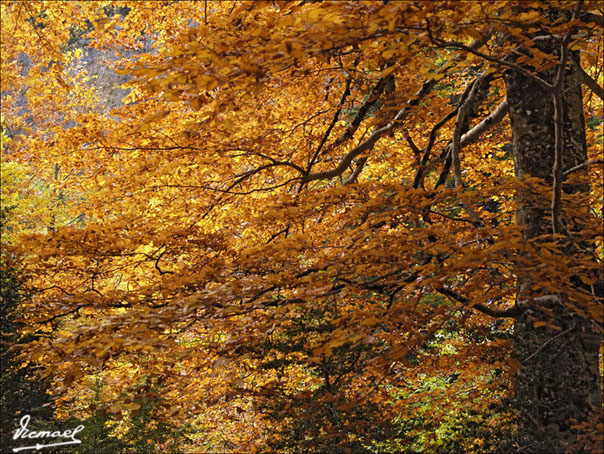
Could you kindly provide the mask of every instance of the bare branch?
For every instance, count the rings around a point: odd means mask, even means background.
[[[563,172],[563,176],[567,176],[570,174],[580,170],[591,165],[598,164],[602,164],[604,163],[604,159],[596,159],[598,160],[593,160],[586,162],[585,162]]]
[[[414,142],[412,138],[409,134],[405,129],[404,134],[404,136],[408,144],[411,148],[417,160],[419,161],[419,156],[421,155],[421,151]]]
[[[461,173],[459,154],[461,146],[462,129],[466,123],[472,107],[474,99],[483,82],[490,78],[489,74],[485,72],[475,80],[467,98],[459,108],[453,134],[451,146],[451,152],[452,164],[456,187],[463,187],[463,183]]]
[[[368,158],[366,157],[361,157],[357,162],[356,168],[355,169],[350,177],[344,184],[345,185],[351,184],[357,181],[358,177],[360,174]]]
[[[604,88],[599,86],[598,83],[581,68],[579,64],[577,64],[580,74],[581,78],[581,82],[585,85],[595,94],[601,99],[604,100]]]
[[[248,155],[254,155],[270,161],[277,166],[285,166],[290,167],[295,169],[299,172],[303,174],[305,173],[304,169],[294,163],[287,161],[280,161],[270,156],[257,152],[249,152]]]
[[[506,98],[498,105],[496,109],[492,112],[479,123],[461,136],[460,143],[460,148],[478,140],[481,136],[484,133],[500,122],[504,118],[508,111],[508,103]],[[444,183],[448,173],[451,162],[450,151],[452,144],[449,143],[439,158],[441,161],[449,156],[445,162],[445,166],[436,185],[437,187]],[[414,183],[414,187],[417,188],[424,177],[425,170],[421,169],[423,175],[417,174]]]
[[[508,103],[506,97],[491,113],[467,132],[461,136],[460,145],[463,146],[470,144],[478,140],[482,134],[498,123],[504,118],[508,111]]]
[[[433,127],[430,133],[428,142],[426,146],[418,169],[414,179],[413,186],[416,189],[423,185],[423,181],[428,171],[427,165],[429,160],[431,150],[433,146],[436,139],[436,135],[439,129],[443,127],[448,121],[456,115],[459,107],[457,107],[436,123]]]
[[[578,18],[584,22],[588,22],[587,23],[591,22],[596,24],[601,27],[604,27],[604,16],[593,13],[587,12],[585,12],[578,15]]]
[[[564,37],[561,44],[560,59],[557,72],[551,89],[554,103],[554,156],[553,173],[552,214],[552,230],[554,234],[562,232],[563,228],[560,219],[562,185],[563,175],[562,170],[563,166],[564,132],[563,91],[566,72],[566,66],[569,55],[568,46],[575,28],[571,28]],[[572,22],[581,9],[583,4],[583,0],[578,0],[574,11],[570,20]]]
[[[350,93],[351,77],[346,80],[345,88],[340,100],[338,107],[331,122],[326,131],[314,154],[310,160],[308,166],[308,171],[302,173],[308,173],[312,167],[314,163],[320,154],[322,149],[326,142],[333,128],[336,124],[340,114],[343,106],[346,99]]]
[[[72,309],[62,313],[55,314],[55,315],[43,320],[37,321],[38,324],[41,324],[50,323],[59,318],[65,317],[74,313],[78,313],[80,309],[84,307],[90,306],[90,304],[80,304],[78,305]]]
[[[459,109],[450,146],[450,152],[456,188],[463,188],[463,182],[462,178],[459,154],[461,147],[462,129],[467,126],[469,116],[474,105],[477,92],[490,83],[491,75],[486,71],[475,80],[468,96]],[[461,204],[464,209],[472,219],[477,226],[484,224],[479,215],[467,204],[463,202]],[[482,131],[479,128],[477,135]]]
[[[167,246],[159,255],[155,261],[155,267],[160,274],[160,275],[169,274],[174,274],[173,271],[165,271],[161,270],[160,265],[159,267],[159,262],[164,255],[167,251]]]
[[[458,110],[459,106],[457,108],[450,112],[435,124],[431,131],[429,136],[429,140],[424,150],[424,155],[423,153],[421,164],[425,165],[429,159],[430,153],[434,143],[436,139],[436,135],[439,129],[443,127],[450,119],[457,115]]]
[[[444,117],[433,127],[429,136],[429,140],[425,148],[424,154],[419,168],[414,179],[413,187],[416,189],[423,185],[423,181],[429,170],[426,166],[428,162],[433,145],[436,138],[436,134],[441,127],[453,117],[457,115],[460,107],[466,100],[476,80],[467,85],[460,98],[455,109],[449,113]],[[446,153],[442,153],[441,155],[434,163],[442,161],[449,154],[449,148],[446,148]]]
[[[378,101],[385,89],[394,84],[394,77],[390,75],[384,78],[380,78],[367,99],[359,108],[355,117],[346,130],[340,137],[338,137],[334,143],[336,146],[341,144],[352,137],[370,110]]]
[[[508,112],[508,103],[506,98],[498,105],[496,109],[492,112],[479,123],[461,136],[460,145],[462,147],[475,142],[487,131],[500,122]],[[447,165],[450,165],[450,157],[446,163],[442,173],[436,186],[438,186],[443,183],[449,170]],[[424,169],[419,169],[423,172],[421,176],[419,170],[414,183],[414,187],[417,188],[424,177]],[[449,153],[451,145],[450,142],[441,155],[440,160],[444,159]]]
[[[479,139],[482,134],[501,121],[507,112],[507,100],[505,100],[500,103],[498,107],[482,121],[471,129],[462,135],[460,147],[462,147]],[[450,170],[451,162],[451,148],[452,144],[450,141],[439,157],[440,160],[445,160],[444,167],[435,186],[438,187],[444,183]]]
[[[567,334],[576,328],[577,325],[576,322],[571,327],[564,331],[549,339],[545,342],[534,352],[526,358],[524,360],[520,361],[525,364],[527,362],[534,357],[548,345],[557,339]]]
[[[499,318],[506,317],[517,317],[526,311],[528,307],[524,305],[517,304],[510,308],[501,310],[492,308],[483,304],[479,303],[477,304],[470,305],[471,308],[490,316]],[[469,299],[451,290],[441,287],[442,288],[435,289],[440,293],[454,300],[466,305],[470,303]]]
[[[476,310],[492,317],[499,318],[508,317],[513,318],[517,317],[523,313],[528,309],[522,306],[516,305],[508,309],[499,310],[491,308],[485,305],[481,304],[477,304],[471,307]]]

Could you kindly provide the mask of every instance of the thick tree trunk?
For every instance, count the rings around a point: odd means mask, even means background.
[[[515,404],[517,412],[519,451],[524,452],[564,452],[566,443],[572,443],[575,437],[571,420],[583,421],[594,409],[601,409],[601,395],[598,365],[598,353],[601,337],[593,324],[570,309],[562,294],[558,302],[553,299],[545,309],[550,310],[553,317],[536,308],[530,309],[517,319],[515,325],[515,356],[523,363],[516,376],[515,389]],[[552,91],[517,71],[509,71],[505,77],[511,122],[516,175],[520,178],[527,176],[540,177],[551,183],[554,160],[554,105]],[[586,161],[586,146],[580,75],[575,65],[568,67],[565,77],[563,101],[563,171]],[[523,227],[526,240],[544,233],[552,233],[551,210],[549,204],[536,205],[525,200],[520,193],[517,221]],[[553,321],[560,328],[556,330],[535,326],[535,320]],[[545,42],[539,45],[545,52],[557,54],[557,43]],[[554,80],[556,68],[538,75],[550,83]],[[587,189],[567,186],[562,188],[566,193]],[[572,246],[568,246],[567,252],[572,255]],[[525,283],[530,281],[530,276],[524,276]]]

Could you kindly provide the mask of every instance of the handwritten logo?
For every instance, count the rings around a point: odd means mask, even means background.
[[[35,445],[16,448],[13,448],[13,452],[17,452],[32,449],[39,450],[42,448],[76,444],[80,444],[82,440],[76,439],[76,435],[84,429],[84,425],[79,425],[74,429],[70,430],[66,430],[62,432],[58,431],[30,431],[27,427],[30,421],[30,415],[24,415],[20,421],[20,426],[13,436],[13,440],[24,439],[38,439],[42,438],[61,439],[70,439],[69,441],[65,441],[53,443],[41,444],[39,443]]]

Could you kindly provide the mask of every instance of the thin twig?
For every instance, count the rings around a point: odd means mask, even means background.
[[[342,95],[336,111],[334,114],[332,121],[329,125],[322,138],[314,154],[311,158],[309,162],[307,171],[303,173],[309,173],[314,163],[319,156],[321,151],[330,135],[333,128],[336,124],[338,120],[342,110],[344,104],[346,99],[350,93],[351,78],[347,78],[345,85],[345,88]]]
[[[545,342],[534,352],[522,361],[520,362],[525,363],[527,362],[535,356],[541,351],[549,344],[559,338],[576,328],[576,323],[568,329],[549,339]]]
[[[475,49],[460,42],[442,40],[434,37],[428,23],[427,31],[430,39],[434,45],[445,48],[447,47],[451,47],[466,51],[484,59],[492,63],[514,69],[525,75],[546,88],[551,89],[552,85],[537,75],[529,71],[525,68],[517,64],[491,56],[492,55],[485,54]]]
[[[604,163],[604,159],[595,159],[597,160],[593,160],[586,162],[585,162],[574,167],[563,172],[563,176],[567,176],[570,174],[580,170],[591,165],[598,164],[602,164]]]
[[[599,86],[599,84],[588,74],[583,70],[577,62],[577,66],[580,73],[581,78],[581,82],[584,84],[595,94],[602,100],[604,100],[604,88]]]
[[[437,79],[430,79],[425,82],[420,90],[416,94],[413,100],[409,101],[406,106],[399,111],[391,121],[384,126],[373,131],[368,138],[345,155],[336,167],[330,170],[326,171],[311,173],[304,177],[303,182],[305,183],[316,180],[330,179],[341,175],[350,165],[355,158],[364,152],[372,149],[376,142],[384,135],[391,132],[397,124],[399,124],[408,112],[408,107],[415,105],[429,93],[433,87],[437,83]]]
[[[564,129],[564,118],[563,91],[566,72],[566,66],[569,55],[568,45],[573,34],[574,28],[570,28],[564,37],[561,44],[561,51],[560,60],[556,76],[551,89],[554,103],[554,153],[552,206],[552,230],[554,234],[561,233],[564,229],[560,220],[561,200],[563,173]],[[574,11],[570,20],[572,22],[583,5],[583,0],[578,0]]]

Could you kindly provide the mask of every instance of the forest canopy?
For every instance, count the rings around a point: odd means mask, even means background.
[[[603,208],[603,10],[599,1],[294,1],[1,1],[2,280],[19,289],[19,299],[3,291],[3,344],[9,345],[14,367],[35,370],[35,380],[47,383],[56,421],[85,421],[83,450],[122,452],[602,452]],[[11,431],[32,407],[9,411]]]

